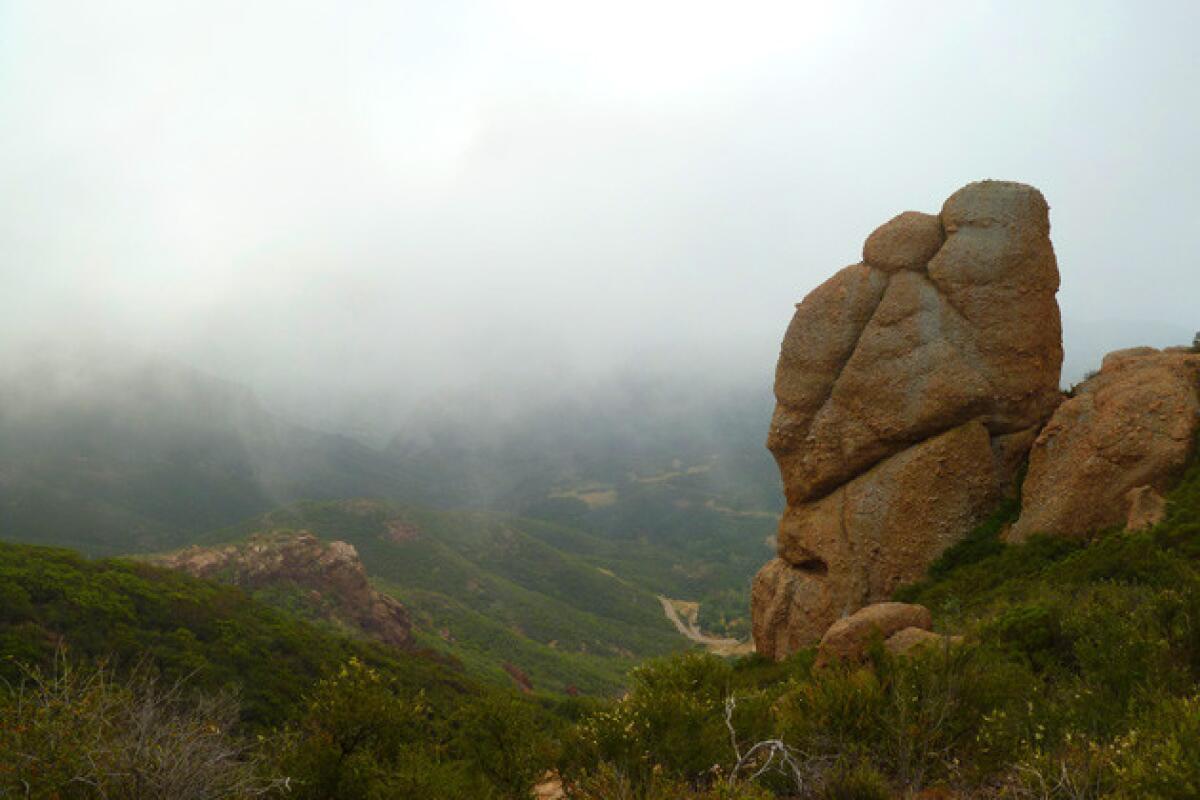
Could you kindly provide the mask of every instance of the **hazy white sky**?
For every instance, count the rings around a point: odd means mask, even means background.
[[[583,375],[625,364],[768,372],[794,303],[837,268],[858,260],[862,240],[874,227],[905,208],[934,211],[958,185],[985,177],[1021,180],[1041,187],[1050,202],[1070,350],[1088,337],[1136,336],[1165,339],[1200,328],[1197,223],[1200,218],[1200,2],[632,2],[225,2],[0,0],[0,286],[8,341],[47,335],[137,343],[250,383],[274,398],[407,397],[480,380],[517,383],[562,369]]]

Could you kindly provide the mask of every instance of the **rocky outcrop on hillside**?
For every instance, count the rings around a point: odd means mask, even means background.
[[[1059,277],[1049,234],[1048,206],[1037,189],[1017,183],[985,181],[968,185],[949,197],[938,216],[905,211],[866,239],[863,262],[844,269],[800,302],[783,341],[775,382],[777,405],[767,443],[779,464],[788,505],[778,532],[778,556],[755,577],[751,601],[757,651],[775,659],[818,641],[835,620],[887,597],[898,584],[916,579],[943,550],[963,537],[1012,489],[1015,476],[1042,425],[1062,399],[1058,387],[1062,353],[1057,293]]]
[[[1023,485],[1021,514],[1008,535],[1009,541],[1021,541],[1038,532],[1081,537],[1112,527],[1143,528],[1160,520],[1165,509],[1164,494],[1191,459],[1200,427],[1200,354],[1184,348],[1165,350],[1138,348],[1114,352],[1105,357],[1100,371],[1082,384],[1058,409],[1038,437],[1030,454],[1028,475]]]
[[[412,646],[411,623],[408,613],[399,601],[372,588],[356,549],[352,545],[341,541],[325,543],[309,532],[280,531],[255,535],[245,542],[210,548],[197,546],[151,559],[153,563],[186,572],[195,576],[234,584],[253,592],[265,589],[292,591],[311,615],[351,628],[391,646],[406,648]]]

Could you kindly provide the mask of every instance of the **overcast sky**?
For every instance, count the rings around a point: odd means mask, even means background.
[[[1069,350],[1119,335],[1162,343],[1200,328],[1198,228],[1200,217],[1200,2],[780,3],[627,0],[510,2],[64,2],[0,2],[0,329],[10,344],[47,337],[133,344],[248,383],[273,402],[335,407],[356,398],[387,396],[398,402],[480,381],[512,386],[562,372],[587,377],[625,366],[768,373],[794,303],[836,269],[858,260],[863,237],[902,209],[937,211],[946,196],[965,182],[986,177],[1027,181],[1042,189],[1050,203]]]

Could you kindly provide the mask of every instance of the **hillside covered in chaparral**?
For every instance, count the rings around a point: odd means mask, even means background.
[[[93,404],[88,417],[40,405],[10,386],[0,477],[0,798],[551,798],[669,800],[964,798],[1184,798],[1200,797],[1200,344],[1114,351],[1083,381],[1062,392],[1059,274],[1046,199],[1030,185],[988,180],[961,187],[936,214],[903,212],[867,237],[861,262],[838,272],[801,301],[782,339],[772,416],[741,400],[715,403],[741,421],[699,441],[694,421],[655,424],[656,434],[626,426],[587,444],[567,411],[545,441],[573,440],[577,458],[543,462],[502,436],[474,452],[397,440],[379,449],[285,424],[230,387],[125,373],[114,386],[138,385],[140,426]],[[765,433],[787,504],[781,512],[749,437]],[[453,481],[490,475],[507,459],[513,466],[487,489],[455,490]],[[55,421],[70,418],[76,439],[63,436]]]

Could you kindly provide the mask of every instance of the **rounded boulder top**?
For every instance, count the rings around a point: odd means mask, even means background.
[[[941,220],[948,232],[960,227],[987,227],[1020,224],[1031,225],[1040,230],[1049,231],[1049,207],[1042,193],[1033,186],[1016,182],[989,180],[983,180],[966,185],[954,193],[945,201],[941,213]]]
[[[904,269],[922,269],[942,246],[945,236],[940,218],[935,215],[906,210],[875,230],[864,243],[863,260],[870,265],[888,272]]]

